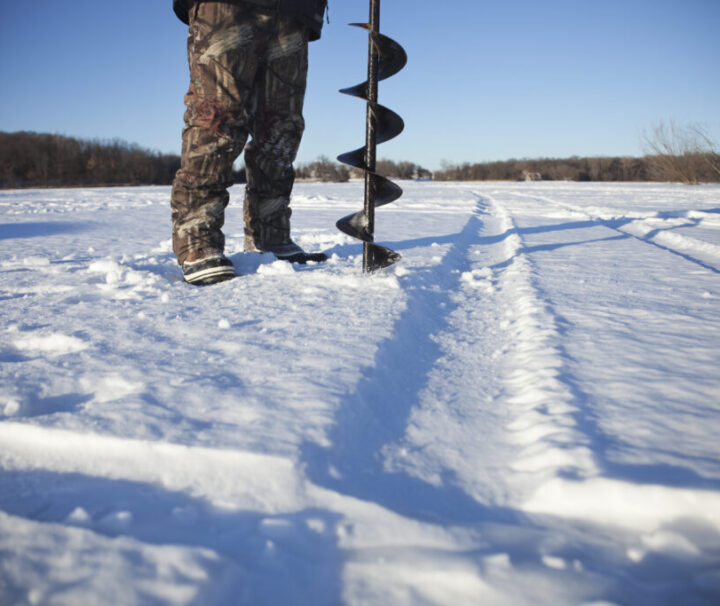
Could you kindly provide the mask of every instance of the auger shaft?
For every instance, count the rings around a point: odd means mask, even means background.
[[[368,36],[368,69],[367,86],[366,132],[365,179],[364,212],[367,225],[367,230],[374,241],[375,213],[375,197],[377,189],[375,172],[376,168],[377,126],[377,119],[372,107],[378,100],[378,74],[379,58],[377,46],[374,42],[374,34],[379,33],[380,21],[380,0],[370,0],[370,13],[369,20],[370,30]],[[368,242],[363,242],[363,271],[367,273],[373,271],[372,253]]]

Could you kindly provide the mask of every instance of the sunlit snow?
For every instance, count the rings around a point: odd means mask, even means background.
[[[336,605],[690,605],[720,602],[720,187],[655,184],[501,183],[403,183],[403,198],[377,212],[376,239],[404,255],[400,264],[369,277],[361,273],[361,246],[335,229],[335,220],[362,207],[361,184],[296,184],[293,219],[296,241],[309,250],[330,252],[329,263],[296,267],[259,254],[243,254],[242,188],[232,188],[226,226],[227,251],[242,276],[204,289],[184,285],[169,244],[169,188],[0,191],[0,604]]]

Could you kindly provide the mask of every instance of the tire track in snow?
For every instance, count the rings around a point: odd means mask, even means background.
[[[540,484],[560,473],[582,478],[597,473],[589,438],[579,430],[575,388],[563,379],[563,353],[554,316],[534,286],[533,267],[523,253],[524,245],[508,212],[493,198],[474,191],[482,223],[475,237],[468,243],[462,259],[455,259],[456,271],[462,272],[452,299],[456,307],[447,317],[446,328],[432,337],[440,345],[441,354],[428,374],[403,440],[383,453],[395,455],[390,464],[440,484],[450,479],[482,503],[509,505],[522,503]]]
[[[717,491],[686,489],[660,484],[639,484],[606,475],[606,470],[595,454],[603,452],[584,404],[588,398],[563,362],[570,359],[562,343],[562,317],[553,310],[552,303],[542,295],[539,277],[529,254],[534,248],[525,246],[521,233],[533,233],[533,227],[519,229],[514,223],[509,210],[495,201],[495,213],[503,218],[506,229],[503,236],[508,257],[501,282],[506,281],[508,300],[524,317],[517,328],[527,323],[530,329],[526,336],[509,334],[509,360],[518,364],[519,375],[532,370],[543,389],[537,394],[537,401],[541,400],[544,390],[549,389],[545,395],[554,394],[551,403],[558,414],[552,421],[562,424],[567,423],[565,432],[558,434],[559,440],[548,434],[549,442],[542,434],[546,427],[537,413],[547,413],[547,407],[529,408],[510,428],[518,431],[518,442],[527,437],[530,443],[525,460],[521,458],[512,465],[515,470],[524,471],[526,459],[532,469],[534,463],[546,459],[551,463],[559,463],[555,470],[550,466],[527,487],[536,487],[518,507],[529,513],[578,519],[607,526],[615,525],[646,533],[643,542],[662,541],[663,533],[682,517],[695,518],[717,529],[720,522],[717,512],[720,495]],[[511,379],[508,402],[520,402],[533,391],[520,392],[514,398],[511,389],[518,386]],[[628,557],[634,561],[644,558],[648,549],[628,550]],[[543,368],[543,342],[554,354],[555,364],[549,356]],[[578,455],[577,465],[562,465],[562,457]],[[523,356],[512,355],[526,350],[532,352],[535,347],[537,351],[523,362]],[[541,198],[509,191],[504,193],[537,199]],[[532,443],[533,432],[542,437],[538,442]],[[594,224],[603,224],[600,219],[590,219]],[[577,209],[558,203],[570,211]]]
[[[565,372],[564,353],[556,317],[548,302],[538,292],[536,272],[528,256],[523,253],[524,243],[508,210],[490,195],[485,195],[496,222],[496,235],[487,236],[486,241],[501,249],[495,253],[503,259],[492,266],[498,291],[498,304],[504,311],[499,327],[505,340],[500,380],[505,390],[499,403],[510,410],[512,419],[507,425],[508,439],[517,449],[515,458],[509,466],[515,474],[509,477],[510,484],[515,488],[516,498],[524,499],[541,484],[559,474],[579,478],[597,475],[597,467],[591,447],[591,439],[579,429],[579,413],[576,390]]]
[[[408,294],[407,307],[394,326],[392,336],[380,345],[375,363],[340,409],[329,449],[307,444],[304,455],[311,480],[335,491],[375,502],[409,517],[463,523],[473,519],[495,517],[506,519],[508,508],[526,499],[541,483],[561,473],[583,478],[597,473],[588,438],[577,427],[574,390],[562,380],[563,360],[554,318],[534,287],[530,262],[522,253],[522,242],[508,213],[493,199],[475,192],[477,207],[440,264],[427,271],[411,274],[403,281]]]
[[[720,246],[693,238],[689,236],[672,233],[660,227],[643,225],[648,221],[661,217],[663,213],[657,213],[653,216],[640,218],[634,217],[604,218],[581,207],[564,203],[545,196],[509,191],[508,193],[514,196],[542,201],[581,215],[590,220],[624,235],[632,237],[640,241],[676,255],[686,260],[720,275]],[[699,214],[708,214],[701,211],[693,211]],[[682,227],[690,227],[694,223],[690,223]]]
[[[449,318],[459,305],[455,298],[462,282],[462,273],[470,246],[476,243],[486,205],[480,199],[462,230],[452,238],[452,244],[439,263],[425,270],[412,271],[401,277],[401,284],[407,293],[406,306],[395,323],[390,337],[380,343],[373,366],[365,369],[363,377],[341,405],[336,416],[336,425],[330,436],[331,447],[321,447],[314,443],[305,444],[302,457],[309,477],[314,483],[336,492],[369,501],[413,519],[461,523],[491,517],[506,517],[498,510],[490,511],[469,495],[453,481],[454,472],[451,468],[408,470],[396,455],[404,449],[398,443],[404,436],[411,416],[428,383],[429,374],[440,367],[443,354],[441,336],[448,328]],[[442,413],[453,414],[453,409],[445,407],[445,397],[440,405]],[[454,386],[447,386],[451,397]]]

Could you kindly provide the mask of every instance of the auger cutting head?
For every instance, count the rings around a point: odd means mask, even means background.
[[[350,24],[368,31],[368,79],[364,82],[339,92],[365,100],[367,105],[366,130],[366,141],[365,146],[338,156],[338,161],[363,170],[365,175],[365,194],[363,210],[340,219],[336,224],[339,230],[363,242],[363,271],[370,272],[392,265],[401,258],[399,253],[374,243],[375,208],[391,203],[402,195],[402,189],[395,183],[376,173],[376,146],[399,135],[405,127],[402,118],[391,110],[377,102],[379,81],[390,77],[398,72],[405,66],[407,59],[404,49],[395,41],[379,33],[379,0],[370,0],[370,23]]]

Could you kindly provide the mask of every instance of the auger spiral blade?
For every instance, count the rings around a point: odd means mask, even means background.
[[[404,129],[404,123],[402,119],[398,114],[382,105],[368,102],[369,108],[374,117],[376,125],[376,145],[383,143],[392,139],[399,135]],[[367,168],[365,164],[366,158],[366,145],[356,150],[342,154],[338,158],[341,162],[363,169]]]
[[[377,48],[378,56],[378,65],[377,82],[382,81],[398,73],[407,64],[407,56],[403,48],[395,41],[388,37],[373,31],[370,24],[358,23],[353,23],[348,25],[368,30],[370,38],[370,44],[372,44]],[[364,99],[368,99],[368,80],[355,86],[339,90],[341,93]]]
[[[376,173],[376,146],[398,136],[404,129],[403,120],[398,114],[377,102],[378,92],[378,82],[394,75],[404,67],[407,61],[407,56],[404,50],[398,43],[379,32],[380,0],[370,0],[370,23],[355,23],[349,25],[368,30],[368,77],[366,81],[339,92],[365,100],[367,107],[366,130],[366,144],[362,147],[338,156],[338,161],[363,170],[365,174],[365,194],[363,210],[340,219],[336,224],[339,230],[363,242],[363,271],[372,272],[396,263],[401,257],[399,253],[374,243],[375,208],[391,203],[402,195],[402,189],[395,183]]]

